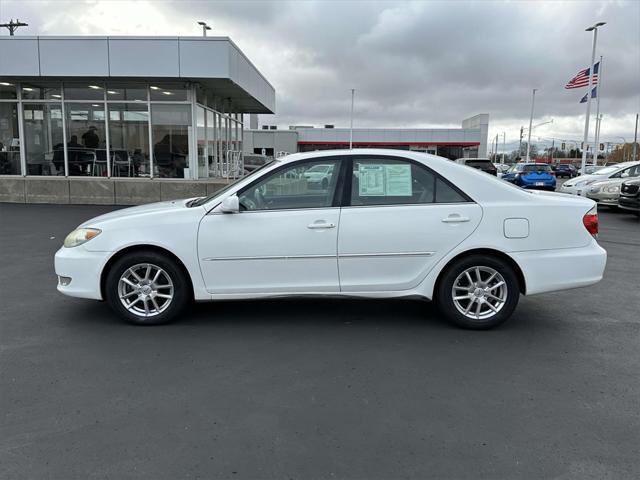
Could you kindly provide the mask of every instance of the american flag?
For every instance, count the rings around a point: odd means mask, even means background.
[[[584,87],[589,85],[589,75],[590,69],[588,68],[582,70],[575,76],[565,85],[565,89],[571,89]],[[597,85],[598,81],[599,62],[594,65],[593,85]]]

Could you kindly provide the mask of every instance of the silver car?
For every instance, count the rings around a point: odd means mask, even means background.
[[[586,196],[602,205],[608,206],[612,208],[618,208],[618,200],[622,183],[631,178],[640,177],[640,164],[638,164],[621,172],[619,176],[615,176],[599,181],[597,181],[588,186],[586,192]]]

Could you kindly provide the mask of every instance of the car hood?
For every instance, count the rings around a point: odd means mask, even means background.
[[[186,204],[198,196],[193,198],[158,202],[131,207],[118,210],[95,217],[81,224],[80,227],[92,226],[103,222],[151,213],[159,213],[163,211],[168,212],[186,208]]]
[[[579,182],[587,181],[606,180],[607,176],[605,175],[601,175],[589,174],[587,175],[581,175],[570,180],[564,183],[568,186],[573,185],[574,185]]]
[[[590,185],[593,187],[594,186],[617,185],[615,184],[619,185],[622,184],[625,180],[629,180],[628,176],[627,178],[619,178],[609,179],[611,178],[596,181]]]

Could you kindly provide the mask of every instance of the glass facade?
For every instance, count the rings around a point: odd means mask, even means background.
[[[64,151],[64,142],[62,105],[58,103],[24,103],[23,108],[24,130],[24,147],[26,159],[27,175],[64,175],[65,168]]]
[[[242,161],[242,115],[227,112],[232,109],[229,100],[223,101],[209,93],[203,97],[199,85],[184,83],[105,82],[100,80],[64,82],[44,81],[22,82],[0,81],[0,175],[9,175],[184,178],[237,177],[244,173]],[[214,108],[220,105],[222,112]]]
[[[20,147],[18,125],[18,103],[0,103],[0,175],[14,175],[20,173]]]

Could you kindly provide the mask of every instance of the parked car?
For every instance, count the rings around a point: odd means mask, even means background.
[[[454,162],[464,165],[481,170],[492,175],[497,176],[497,170],[493,163],[489,159],[483,158],[459,158]]]
[[[597,181],[589,185],[586,191],[586,196],[595,201],[600,205],[605,205],[612,208],[617,208],[619,195],[621,190],[621,186],[625,180],[640,177],[640,162],[636,165],[628,168],[622,171],[619,176],[615,175],[605,180]]]
[[[588,188],[593,183],[613,178],[622,178],[622,176],[626,171],[639,164],[640,162],[636,161],[631,162],[626,162],[602,168],[589,175],[582,175],[569,180],[562,184],[560,188],[560,192],[576,195],[586,196]]]
[[[88,220],[68,235],[54,259],[59,291],[66,295],[106,301],[118,315],[135,324],[159,324],[178,318],[190,301],[275,297],[290,295],[381,297],[420,297],[434,300],[446,318],[465,328],[486,329],[502,323],[512,315],[521,296],[591,285],[602,279],[607,253],[597,244],[598,218],[595,202],[589,199],[520,189],[477,170],[429,154],[396,150],[363,149],[320,151],[288,155],[207,197],[162,202],[119,210]],[[319,165],[333,165],[327,190],[315,189],[287,173],[309,171]]]
[[[316,165],[305,171],[303,175],[309,184],[318,188],[326,189],[329,185],[329,183],[333,173],[334,165],[328,164],[330,165]]]
[[[622,183],[620,194],[618,200],[618,205],[621,209],[634,212],[640,217],[640,178],[634,178],[636,179],[628,180]]]
[[[511,169],[512,165],[508,164],[506,164],[494,163],[497,173],[497,177],[500,178]]]
[[[552,167],[555,173],[557,178],[566,177],[572,178],[578,176],[578,172],[575,166],[571,164],[557,164]]]
[[[549,164],[539,163],[520,163],[513,166],[507,173],[502,176],[502,180],[506,181],[513,184],[526,189],[534,189],[554,191],[556,187],[556,177]]]

